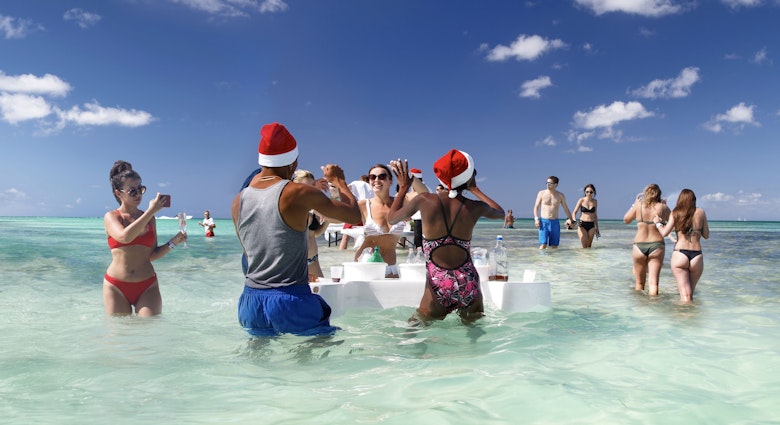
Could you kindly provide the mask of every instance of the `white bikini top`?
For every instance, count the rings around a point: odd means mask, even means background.
[[[364,236],[373,236],[389,234],[395,235],[399,235],[403,233],[406,224],[402,221],[391,226],[386,232],[379,226],[375,223],[372,217],[371,212],[370,199],[366,199],[366,219],[364,225]]]

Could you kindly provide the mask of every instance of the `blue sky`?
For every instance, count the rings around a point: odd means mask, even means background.
[[[550,174],[558,176],[571,208],[587,183],[597,186],[601,218],[621,218],[644,185],[658,182],[672,207],[681,188],[692,188],[711,219],[780,220],[779,148],[780,120],[780,74],[775,63],[780,57],[780,0],[675,1],[671,0],[454,1],[276,0],[111,0],[78,1],[4,0],[0,6],[0,147],[4,155],[0,183],[0,216],[99,216],[116,206],[108,181],[109,168],[118,158],[132,162],[151,191],[172,194],[171,216],[180,210],[198,216],[207,208],[217,217],[229,217],[229,204],[246,175],[256,167],[259,128],[274,120],[285,124],[299,142],[299,167],[316,171],[325,163],[341,163],[351,181],[374,165],[400,157],[423,170],[425,183],[436,185],[431,163],[452,147],[465,150],[474,156],[481,188],[518,217],[530,217],[535,197]]]

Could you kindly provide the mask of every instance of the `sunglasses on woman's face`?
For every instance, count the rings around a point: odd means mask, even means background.
[[[369,174],[369,180],[371,181],[375,181],[373,180],[378,179],[382,181],[386,180],[388,176],[388,174],[384,173],[382,173],[377,175],[371,174]]]
[[[595,192],[588,190],[584,192],[587,194],[591,194]]]
[[[144,194],[146,190],[145,186],[142,185],[134,188],[124,189],[119,189],[119,191],[123,192],[130,196],[130,197],[134,197],[138,195],[139,193],[142,195]]]

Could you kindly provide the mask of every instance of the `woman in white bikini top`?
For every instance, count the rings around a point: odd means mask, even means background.
[[[389,265],[385,277],[398,277],[395,246],[399,241],[405,225],[403,222],[390,226],[387,219],[390,207],[395,199],[389,195],[389,191],[392,184],[392,173],[386,165],[378,164],[369,169],[369,182],[375,198],[358,201],[364,225],[364,232],[365,238],[363,242],[357,249],[355,256],[356,262],[364,249],[370,247],[379,247],[382,258]]]

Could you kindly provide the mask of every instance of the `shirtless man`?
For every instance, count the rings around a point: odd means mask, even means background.
[[[556,190],[559,180],[556,176],[549,176],[546,183],[547,188],[538,192],[533,211],[534,221],[535,226],[539,229],[539,241],[540,245],[539,249],[554,248],[558,247],[560,239],[560,224],[558,217],[559,207],[562,206],[567,216],[566,226],[570,227],[574,221],[571,213],[566,203],[564,194]]]

